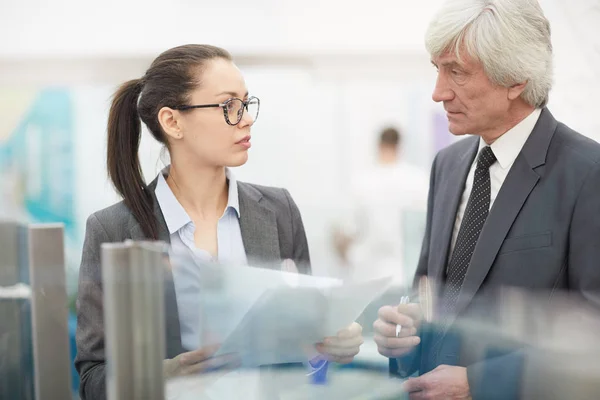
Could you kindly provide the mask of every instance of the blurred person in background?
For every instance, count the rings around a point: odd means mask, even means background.
[[[75,364],[81,378],[80,393],[83,400],[106,399],[106,369],[100,251],[102,243],[136,240],[160,240],[171,244],[173,252],[189,252],[197,262],[268,265],[287,265],[292,260],[300,273],[310,274],[309,252],[300,212],[287,190],[238,182],[229,168],[242,165],[248,160],[251,128],[259,113],[259,99],[249,95],[243,76],[226,50],[206,45],[185,45],[168,50],[156,58],[143,77],[126,82],[116,92],[109,114],[107,163],[109,177],[124,201],[93,214],[88,218],[80,271],[78,298],[77,353]],[[163,368],[166,378],[197,373],[215,368],[231,366],[232,359],[212,357],[217,347],[198,347],[201,330],[198,321],[198,276],[191,264],[172,269],[172,278],[165,283],[167,356]],[[171,163],[147,186],[142,176],[138,156],[142,121],[154,137],[168,149]],[[355,323],[340,332],[340,337],[331,337],[316,345],[318,351],[330,360],[348,364],[357,353],[362,340],[360,325]]]
[[[405,161],[402,156],[402,137],[399,131],[391,126],[381,131],[378,139],[377,164],[356,177],[351,188],[351,215],[344,223],[334,229],[334,245],[338,254],[348,269],[350,279],[358,281],[390,276],[394,281],[395,286],[404,285],[409,277],[404,265],[406,240],[404,233],[408,213],[425,213],[427,201],[428,177],[425,172]]]
[[[499,321],[495,311],[495,300],[504,287],[518,287],[545,294],[548,301],[556,291],[565,291],[594,307],[600,306],[600,145],[557,121],[546,107],[553,77],[550,25],[537,0],[448,0],[431,22],[426,35],[426,46],[438,75],[432,98],[446,109],[450,133],[458,136],[471,135],[441,151],[434,160],[431,173],[426,232],[415,279],[425,276],[439,283],[436,325],[423,324],[418,304],[382,307],[374,326],[379,352],[390,358],[391,373],[405,378],[417,372],[420,376],[404,383],[411,399],[519,398],[520,372],[524,364],[523,351],[517,347],[499,351],[490,351],[490,338],[455,331],[461,320],[470,320],[493,326]]]

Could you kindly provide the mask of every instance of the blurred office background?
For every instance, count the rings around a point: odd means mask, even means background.
[[[260,118],[254,128],[249,163],[235,171],[240,180],[288,188],[300,207],[307,232],[315,275],[344,276],[344,269],[332,246],[331,227],[348,212],[346,200],[354,177],[375,162],[378,134],[383,127],[395,126],[403,132],[404,160],[427,173],[435,153],[455,140],[448,132],[443,108],[430,99],[437,75],[424,49],[423,38],[428,22],[441,0],[377,0],[366,2],[335,0],[268,0],[215,2],[183,0],[165,2],[132,0],[95,2],[30,0],[13,2],[3,1],[0,7],[0,217],[36,222],[64,222],[68,263],[67,276],[70,295],[74,295],[86,218],[92,213],[119,200],[106,177],[105,160],[107,114],[111,95],[120,82],[142,76],[152,60],[163,50],[185,43],[209,43],[229,49],[245,75],[251,94],[261,98]],[[556,118],[596,140],[600,140],[600,126],[595,98],[600,91],[600,4],[594,0],[540,0],[552,25],[555,62],[555,83],[549,106]],[[145,133],[140,152],[146,180],[152,180],[162,167],[159,146]],[[405,234],[407,258],[413,260],[419,249],[421,231],[416,220],[414,235]]]
[[[330,240],[330,226],[345,208],[345,197],[355,175],[375,162],[377,135],[384,126],[397,126],[404,134],[404,159],[427,172],[434,154],[453,140],[447,129],[442,107],[430,101],[436,74],[423,47],[423,36],[428,22],[440,0],[414,1],[381,0],[363,3],[335,0],[317,1],[259,0],[252,2],[234,0],[223,3],[199,1],[116,1],[89,3],[65,0],[49,3],[41,1],[3,2],[0,23],[0,215],[39,221],[65,222],[70,254],[69,278],[75,280],[87,215],[118,200],[105,175],[105,128],[110,96],[120,82],[142,76],[152,59],[165,49],[184,43],[210,43],[230,49],[245,75],[250,91],[262,99],[261,115],[253,130],[253,146],[248,164],[236,171],[241,180],[288,188],[299,205],[305,221],[315,272],[320,275],[341,274]],[[541,0],[552,26],[556,68],[555,83],[549,107],[557,118],[596,140],[600,139],[600,122],[596,115],[594,98],[600,88],[600,42],[598,28],[600,7],[595,0]],[[146,134],[141,145],[141,157],[146,179],[151,181],[161,168],[159,146]]]

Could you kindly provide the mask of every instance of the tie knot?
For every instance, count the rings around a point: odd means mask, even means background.
[[[477,166],[477,168],[484,169],[489,169],[489,167],[495,163],[497,159],[492,150],[490,146],[485,146],[481,151],[478,157]]]

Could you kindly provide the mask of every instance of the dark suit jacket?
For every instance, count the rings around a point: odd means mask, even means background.
[[[547,109],[543,109],[537,124],[514,163],[491,209],[478,241],[458,299],[456,321],[463,319],[477,320],[493,326],[497,319],[494,302],[502,287],[515,287],[541,291],[550,297],[555,290],[575,292],[596,306],[600,305],[600,145],[556,121]],[[431,175],[426,232],[415,279],[425,275],[441,283],[444,279],[456,215],[469,170],[478,150],[479,137],[472,137],[460,141],[441,151],[434,160]],[[518,353],[483,355],[477,348],[477,338],[458,335],[450,326],[437,356],[429,353],[432,335],[425,328],[421,344],[413,354],[390,362],[392,373],[403,375],[428,372],[440,364],[466,366],[473,398],[510,398],[519,391],[515,386],[522,364]],[[489,386],[489,374],[493,374],[495,385]],[[510,388],[503,392],[497,389]]]
[[[88,219],[80,269],[77,305],[77,331],[76,335],[77,353],[75,364],[81,378],[80,393],[82,400],[106,400],[105,350],[104,335],[103,297],[100,252],[101,244],[108,242],[121,242],[127,239],[138,240],[146,239],[139,224],[124,203],[121,202],[91,215]],[[245,250],[250,264],[269,265],[278,269],[281,260],[290,259],[294,260],[300,273],[310,273],[310,259],[306,237],[300,213],[294,201],[285,189],[271,188],[238,182],[238,187],[240,210],[240,226]],[[167,271],[165,286],[166,349],[167,358],[172,358],[183,352],[181,341],[179,318],[172,275]],[[170,237],[164,218],[154,194],[157,179],[149,185],[149,190],[153,197],[155,214],[159,228],[159,239],[169,243]]]

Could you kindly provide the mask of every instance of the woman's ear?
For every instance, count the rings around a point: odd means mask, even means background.
[[[158,120],[163,130],[168,137],[174,140],[178,140],[183,138],[183,133],[181,121],[181,112],[177,110],[174,110],[168,107],[164,107],[159,110],[158,115]]]

